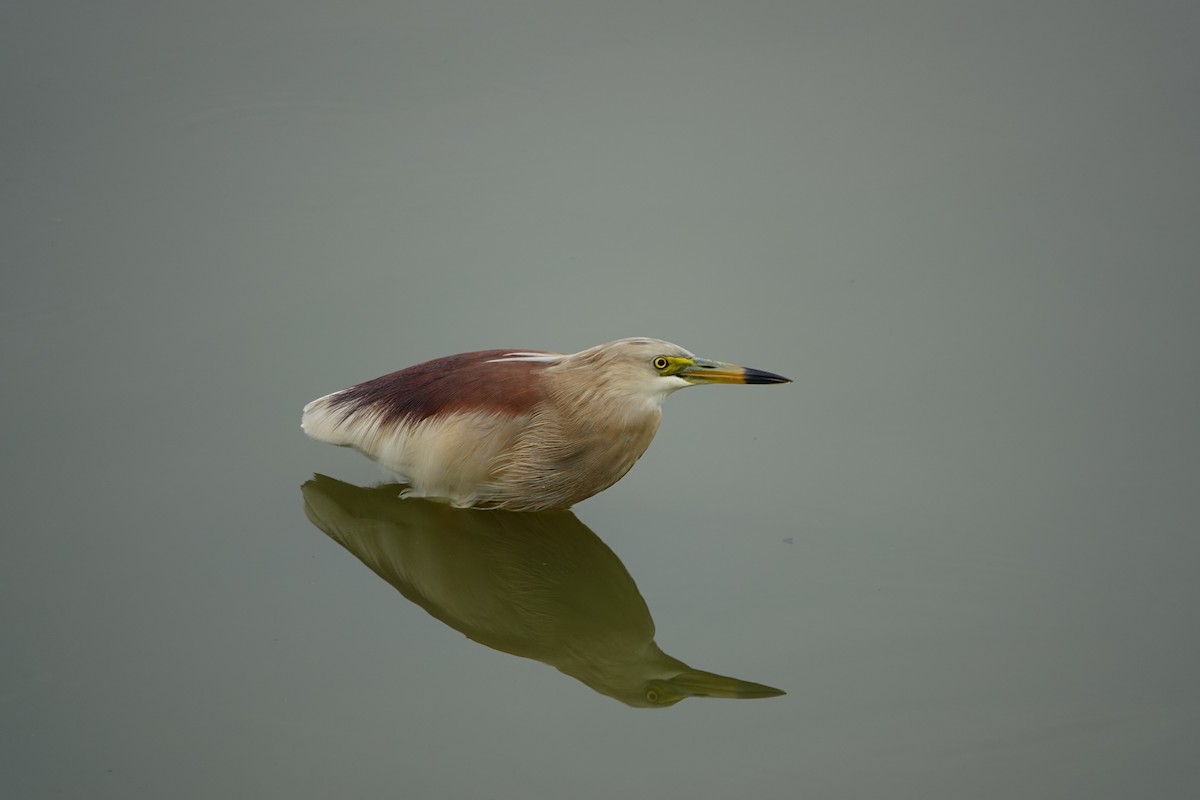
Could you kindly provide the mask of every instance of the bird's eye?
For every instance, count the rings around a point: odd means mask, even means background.
[[[660,370],[664,370],[668,367],[669,363],[668,359],[663,356],[659,356],[653,359],[652,363],[655,369]]]

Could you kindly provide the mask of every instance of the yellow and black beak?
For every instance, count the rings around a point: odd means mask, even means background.
[[[744,384],[770,384],[791,383],[789,379],[774,373],[723,362],[699,358],[694,358],[675,374],[679,377],[693,384],[729,383]]]

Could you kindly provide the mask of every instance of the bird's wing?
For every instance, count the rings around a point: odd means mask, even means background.
[[[473,484],[487,479],[486,471],[493,455],[507,447],[548,395],[539,374],[560,355],[538,351],[487,350],[436,359],[370,380],[318,399],[305,406],[301,425],[309,436],[323,442],[356,448],[398,474],[424,485],[428,494],[455,497],[467,493]]]

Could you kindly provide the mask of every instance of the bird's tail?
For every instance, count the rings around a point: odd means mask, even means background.
[[[301,423],[301,427],[307,435],[315,440],[331,444],[344,446],[352,444],[348,435],[344,409],[339,409],[336,400],[341,391],[317,399],[304,406]]]

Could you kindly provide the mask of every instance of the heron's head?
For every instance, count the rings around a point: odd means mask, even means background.
[[[602,344],[569,357],[573,366],[583,367],[593,379],[607,383],[610,387],[629,394],[652,397],[660,400],[674,391],[691,385],[724,383],[753,384],[790,383],[790,379],[769,372],[699,357],[679,346],[662,340],[650,338],[629,338]]]

